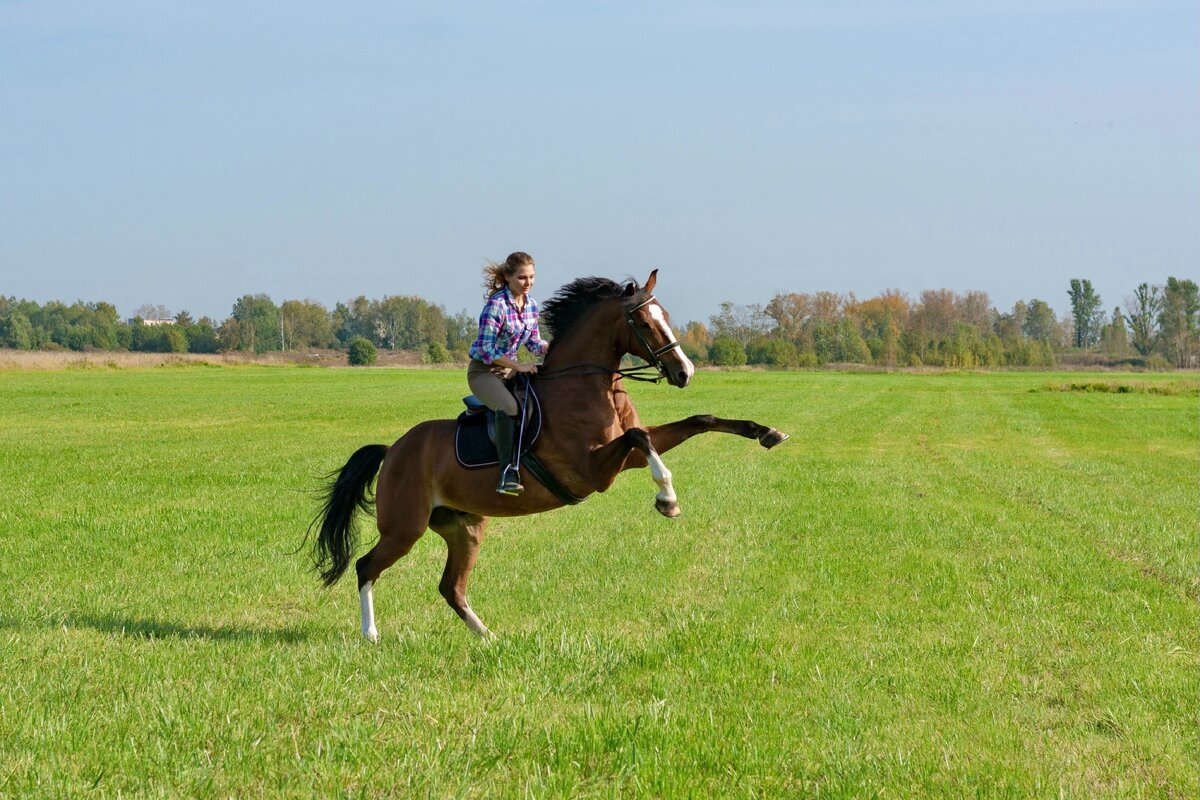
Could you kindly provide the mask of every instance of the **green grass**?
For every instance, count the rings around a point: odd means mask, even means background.
[[[470,587],[472,605],[500,640],[479,644],[436,594],[445,546],[431,533],[378,584],[379,647],[361,644],[353,580],[322,591],[297,550],[314,509],[317,480],[365,442],[389,442],[421,418],[453,416],[466,382],[459,372],[176,367],[0,374],[0,796],[169,797],[1195,797],[1200,793],[1197,490],[1200,461],[1195,381],[1138,375],[1136,391],[1069,389],[1114,381],[1111,376],[992,374],[699,373],[692,388],[630,387],[645,422],[657,424],[700,412],[756,420],[792,433],[792,441],[770,452],[735,436],[701,436],[666,454],[685,515],[671,522],[653,512],[654,487],[646,471],[625,474],[613,489],[574,509],[494,522]]]

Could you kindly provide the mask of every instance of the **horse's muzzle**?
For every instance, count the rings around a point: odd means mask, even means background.
[[[688,358],[684,357],[679,363],[665,364],[662,367],[667,379],[670,384],[679,388],[687,388],[694,373],[694,367]]]

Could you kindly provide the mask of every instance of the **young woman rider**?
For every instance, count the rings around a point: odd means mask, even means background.
[[[524,491],[513,465],[517,455],[514,451],[519,409],[517,401],[503,383],[517,373],[536,374],[538,365],[518,362],[516,358],[521,345],[537,356],[545,356],[549,344],[541,338],[538,325],[539,306],[529,293],[534,283],[535,267],[533,258],[524,252],[513,252],[502,264],[491,263],[484,269],[488,298],[479,318],[479,335],[469,350],[470,362],[467,378],[470,389],[479,400],[495,411],[497,451],[502,468],[497,493],[517,495]]]

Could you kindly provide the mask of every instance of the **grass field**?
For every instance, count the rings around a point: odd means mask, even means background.
[[[420,419],[453,416],[466,383],[460,372],[180,366],[0,373],[0,797],[1181,797],[1200,797],[1198,609],[1198,394],[1194,375],[699,373],[692,388],[631,387],[644,421],[657,424],[699,412],[753,419],[791,433],[792,441],[768,453],[745,439],[710,434],[667,454],[684,516],[671,522],[653,512],[654,485],[645,471],[625,474],[609,493],[545,516],[495,521],[471,583],[471,604],[500,639],[477,643],[436,593],[445,547],[432,533],[381,579],[376,598],[382,643],[360,643],[353,577],[324,592],[296,551],[315,508],[316,481],[365,442],[389,442]]]

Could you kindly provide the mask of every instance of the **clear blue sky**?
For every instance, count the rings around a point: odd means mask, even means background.
[[[537,257],[539,300],[579,275],[636,276],[661,267],[659,294],[677,321],[708,318],[723,300],[763,304],[780,291],[850,290],[865,298],[885,289],[984,289],[1003,311],[1018,299],[1041,298],[1063,313],[1070,277],[1091,278],[1109,310],[1140,282],[1200,275],[1200,3],[1087,0],[930,0],[923,2],[578,2],[570,3],[0,2],[0,293],[38,300],[109,300],[126,316],[144,302],[222,319],[245,292],[332,303],[356,295],[416,294],[455,310],[478,311],[482,262],[521,248]]]

